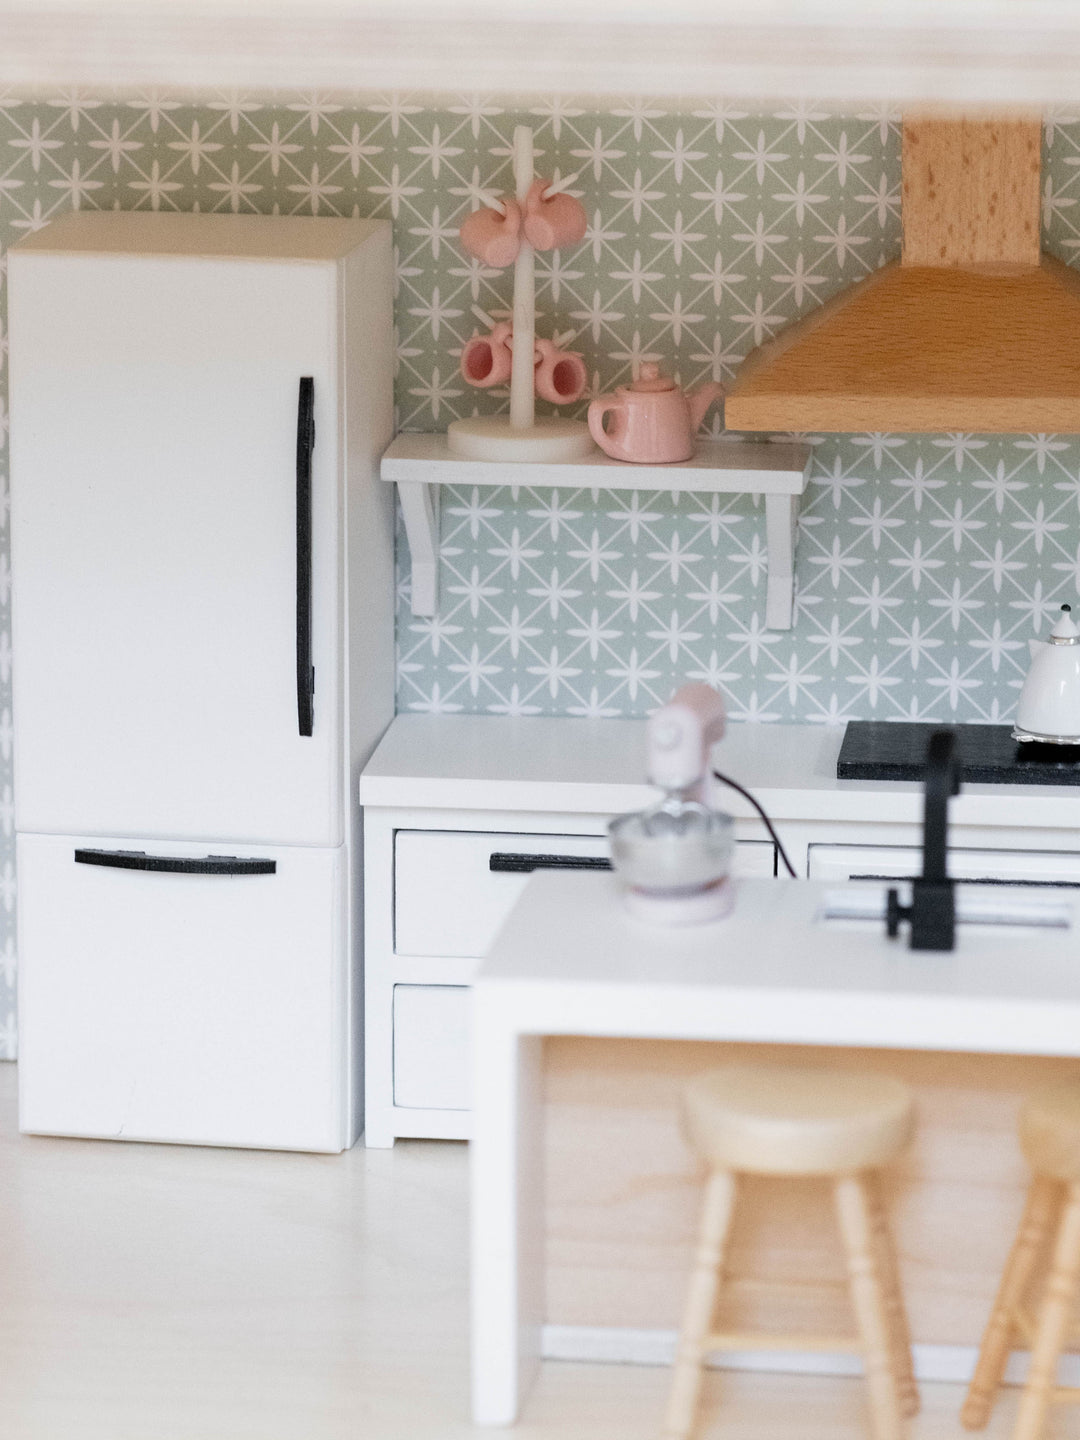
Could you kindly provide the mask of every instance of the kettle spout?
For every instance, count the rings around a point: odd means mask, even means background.
[[[717,382],[707,381],[697,387],[687,395],[692,430],[696,432],[700,426],[711,404],[724,398],[726,392],[724,386]]]

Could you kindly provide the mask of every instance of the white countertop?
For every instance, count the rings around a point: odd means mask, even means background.
[[[468,809],[608,815],[641,808],[655,799],[655,792],[644,783],[645,721],[528,717],[400,715],[393,721],[360,778],[359,795],[361,805],[464,810]],[[922,785],[916,782],[837,780],[836,761],[843,735],[842,726],[732,724],[712,756],[715,765],[755,793],[774,820],[876,821],[882,823],[922,823]],[[950,804],[950,825],[1080,828],[1080,786],[967,785]],[[717,787],[716,805],[739,817],[753,815],[749,806],[729,788]]]
[[[519,1033],[796,1043],[1080,1057],[1080,931],[959,925],[955,952],[912,952],[905,939],[887,940],[882,922],[820,920],[825,894],[838,888],[809,881],[741,880],[733,913],[721,921],[681,928],[657,926],[634,918],[621,902],[617,878],[604,873],[538,872],[529,882],[476,976],[476,1004]]]

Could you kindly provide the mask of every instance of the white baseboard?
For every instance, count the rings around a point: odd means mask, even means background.
[[[675,1330],[555,1325],[545,1324],[541,1333],[541,1355],[547,1360],[668,1366],[673,1362],[676,1340]],[[863,1367],[857,1355],[791,1351],[726,1352],[712,1357],[709,1364],[714,1368],[766,1372],[834,1376],[861,1376]],[[966,1384],[971,1378],[977,1354],[976,1345],[920,1344],[913,1345],[915,1372],[920,1381]],[[1013,1352],[1004,1379],[1011,1384],[1023,1384],[1028,1362],[1027,1352]],[[1080,1385],[1080,1357],[1070,1356],[1063,1359],[1059,1384]]]

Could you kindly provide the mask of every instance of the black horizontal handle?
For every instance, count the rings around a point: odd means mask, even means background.
[[[490,855],[489,869],[493,872],[529,873],[539,870],[612,870],[611,860],[603,857],[573,856],[548,854],[527,854],[496,852]]]
[[[276,861],[271,859],[210,855],[203,857],[185,857],[149,854],[137,851],[112,851],[93,849],[76,849],[73,854],[76,863],[119,869],[167,873],[209,875],[252,875],[276,873]]]
[[[964,886],[975,885],[985,886],[1043,888],[1053,889],[1066,888],[1080,888],[1080,881],[1063,880],[1011,879],[996,877],[965,877],[951,877],[955,884]],[[893,883],[908,881],[918,877],[908,876],[865,874],[852,874],[847,878],[851,881],[875,881]]]

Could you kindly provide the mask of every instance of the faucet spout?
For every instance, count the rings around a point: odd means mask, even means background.
[[[943,730],[932,733],[928,746],[924,785],[923,880],[938,882],[946,880],[947,830],[947,816],[948,800],[960,790],[959,766],[956,755],[956,734],[952,731]]]
[[[915,950],[951,950],[955,948],[955,906],[954,883],[947,875],[947,820],[948,800],[960,791],[960,773],[956,750],[955,731],[943,730],[932,733],[928,746],[924,785],[923,874],[912,881],[912,900],[909,906],[900,905],[896,889],[890,889],[887,896],[887,933],[891,938],[897,936],[901,920],[908,920],[911,926],[910,947]]]

